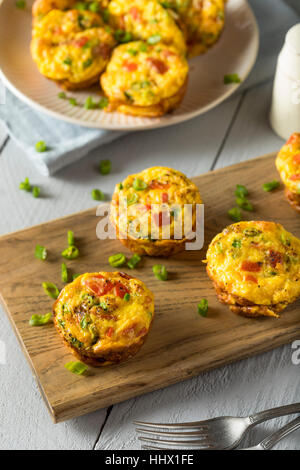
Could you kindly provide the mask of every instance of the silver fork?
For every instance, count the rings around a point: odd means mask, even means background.
[[[142,449],[157,449],[164,450],[170,446],[183,446],[195,447],[204,450],[228,450],[236,448],[249,430],[256,425],[269,420],[282,416],[293,414],[300,413],[300,403],[296,403],[291,405],[283,406],[245,417],[221,417],[203,421],[172,424],[170,423],[154,423],[134,421],[137,426],[136,431],[145,435],[138,438],[143,442]],[[165,439],[169,437],[174,439]],[[150,445],[155,443],[155,446]]]
[[[269,450],[273,448],[277,443],[287,436],[295,431],[300,428],[300,417],[299,417],[294,420],[290,422],[283,427],[266,438],[257,445],[249,448],[241,449],[242,450]]]

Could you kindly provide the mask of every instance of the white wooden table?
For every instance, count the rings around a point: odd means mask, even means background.
[[[154,165],[164,165],[173,167],[191,176],[249,159],[278,149],[283,143],[270,129],[268,120],[271,92],[271,83],[265,83],[233,98],[205,115],[175,127],[129,135],[114,143],[94,152],[88,157],[51,178],[41,177],[28,163],[21,149],[6,137],[4,130],[0,128],[0,234],[13,231],[94,206],[90,194],[92,189],[98,187],[108,194],[112,193],[114,185],[129,173]],[[222,414],[243,415],[266,408],[299,401],[300,366],[293,365],[291,344],[273,351],[205,374],[185,382],[128,401],[77,419],[56,425],[52,424],[33,377],[5,315],[0,311],[0,341],[6,342],[7,364],[0,366],[0,449],[140,449],[132,423],[132,419],[167,421],[204,419]],[[31,182],[42,187],[43,198],[35,200],[29,195],[18,190],[18,185],[27,175]],[[252,444],[256,443],[270,431],[274,429],[287,420],[281,420],[266,426],[259,426],[251,435]],[[102,158],[111,159],[114,171],[109,176],[101,177],[95,170],[95,165]],[[277,448],[286,449],[300,449],[299,432],[284,440]]]

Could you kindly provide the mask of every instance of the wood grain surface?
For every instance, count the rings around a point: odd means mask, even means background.
[[[73,273],[80,273],[98,270],[111,270],[107,260],[110,254],[124,250],[118,241],[99,241],[96,236],[96,227],[99,219],[93,209],[5,236],[0,239],[0,291],[3,304],[29,361],[52,416],[55,422],[66,420],[188,378],[197,374],[276,347],[299,337],[300,332],[299,301],[285,310],[280,319],[263,319],[251,320],[236,316],[217,301],[213,287],[207,277],[202,261],[205,257],[205,250],[212,237],[230,223],[226,213],[234,204],[234,188],[237,183],[246,185],[250,191],[250,197],[255,206],[255,212],[246,216],[256,219],[278,221],[296,235],[300,237],[300,226],[298,217],[285,201],[282,189],[269,194],[262,191],[261,184],[278,177],[274,166],[274,154],[206,174],[195,178],[205,203],[205,247],[199,252],[187,252],[163,261],[170,273],[170,280],[164,283],[155,279],[150,268],[160,260],[145,257],[140,267],[132,273],[142,279],[154,293],[156,298],[156,316],[153,328],[145,345],[136,357],[121,365],[91,370],[87,377],[75,377],[63,367],[66,362],[73,359],[59,338],[52,324],[39,328],[30,328],[28,321],[31,315],[45,313],[51,310],[52,304],[40,285],[44,281],[55,282],[59,287],[63,287],[60,278],[61,252],[65,247],[67,230],[72,229],[75,233],[81,254],[80,259],[67,263]],[[46,246],[49,251],[48,261],[42,262],[33,257],[36,243]],[[210,308],[207,319],[197,315],[197,304],[202,297],[208,298]]]

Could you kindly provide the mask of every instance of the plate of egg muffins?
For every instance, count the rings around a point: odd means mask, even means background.
[[[254,65],[258,53],[259,35],[255,18],[246,0],[88,0],[84,1],[68,0],[38,0],[26,2],[25,9],[17,9],[15,2],[4,0],[1,5],[0,26],[0,75],[5,84],[12,92],[29,105],[54,117],[86,127],[119,130],[138,130],[162,127],[178,123],[204,113],[230,96],[245,79]]]

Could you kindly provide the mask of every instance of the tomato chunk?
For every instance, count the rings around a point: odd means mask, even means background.
[[[242,270],[244,271],[253,272],[257,272],[261,271],[261,263],[257,262],[247,261],[243,261],[241,267]]]
[[[300,173],[292,175],[289,177],[290,180],[295,181],[300,180]]]
[[[163,203],[167,203],[169,199],[169,197],[168,193],[162,193],[162,201]]]
[[[115,286],[115,291],[117,296],[123,299],[126,293],[129,293],[129,289],[120,282],[117,282]]]
[[[135,20],[139,20],[140,18],[140,12],[138,8],[137,7],[134,7],[130,8],[129,12],[131,15]]]
[[[163,212],[158,212],[160,213],[153,213],[153,219],[156,226],[161,227],[167,225],[169,225],[170,221],[169,222],[169,217],[163,217]],[[167,212],[164,213],[167,214]]]
[[[111,337],[114,332],[114,329],[111,327],[109,327],[106,334],[108,337]]]
[[[123,69],[124,67],[127,71],[132,72],[137,70],[138,69],[138,65],[136,63],[132,62],[124,61],[123,64]]]
[[[293,156],[293,163],[297,165],[300,164],[300,153],[299,153]]]
[[[105,279],[104,277],[100,275],[96,275],[91,278],[84,281],[84,283],[88,289],[89,289],[95,294],[100,297],[108,293],[114,287],[113,283],[109,280]]]
[[[168,183],[159,182],[158,180],[153,180],[149,183],[148,187],[151,189],[168,189],[170,186],[170,184]]]
[[[248,274],[250,275],[246,275],[245,278],[246,281],[253,282],[257,284],[258,284],[258,281],[256,277],[252,275]]]
[[[169,69],[169,68],[162,60],[150,57],[147,60],[150,64],[156,71],[157,73],[161,74],[165,74]]]
[[[294,133],[294,135],[293,133],[287,141],[286,144],[292,144],[297,142],[300,141],[300,135],[296,133]]]
[[[81,37],[73,41],[74,45],[78,47],[83,47],[89,42],[89,38],[84,36],[82,37]]]
[[[117,273],[120,274],[118,275],[126,279],[132,279],[132,276],[128,275],[129,274],[122,272]]]

